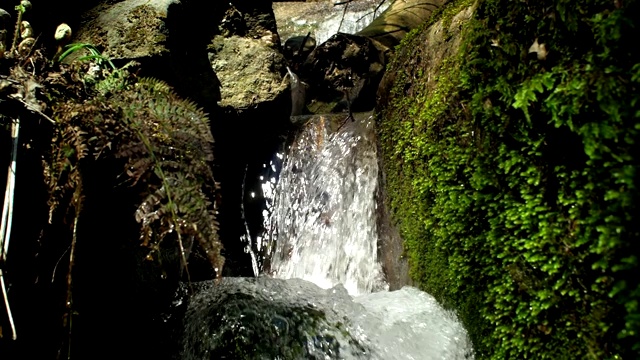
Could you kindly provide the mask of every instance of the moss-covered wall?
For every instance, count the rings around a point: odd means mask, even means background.
[[[392,211],[401,229],[414,280],[446,306],[456,309],[472,337],[479,359],[568,359],[637,358],[640,353],[639,270],[635,243],[640,237],[638,174],[640,158],[640,110],[638,103],[640,84],[639,1],[548,1],[478,0],[470,21],[461,21],[460,11],[474,4],[470,0],[452,1],[431,23],[440,20],[435,26],[411,33],[397,50],[395,61],[388,68],[389,97],[379,106],[379,136]]]

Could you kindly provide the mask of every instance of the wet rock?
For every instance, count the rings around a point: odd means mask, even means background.
[[[220,79],[221,85],[221,105],[239,110],[245,110],[258,107],[262,104],[283,99],[284,95],[287,91],[288,83],[282,80],[286,72],[284,58],[280,50],[280,41],[276,28],[275,18],[270,7],[260,6],[250,7],[240,1],[229,4],[221,21],[219,35],[215,36],[208,45],[208,57],[212,67]]]
[[[209,48],[209,57],[211,65],[221,81],[221,105],[241,109],[255,108],[263,103],[273,101],[287,92],[288,83],[283,80],[284,58],[274,43],[270,35],[257,39],[234,36],[228,37],[216,36]]]
[[[297,71],[299,66],[316,47],[316,40],[310,36],[310,32],[304,36],[295,36],[286,40],[283,46],[283,53],[290,65],[290,67]]]
[[[344,309],[359,308],[340,285],[326,291],[310,283],[297,279],[287,281],[263,277],[259,278],[226,278],[217,284],[210,282],[192,284],[195,291],[191,297],[181,300],[186,308],[181,337],[181,360],[223,359],[344,359],[368,359],[369,349],[350,333],[348,320],[342,316]]]
[[[347,111],[369,111],[375,106],[375,95],[387,61],[387,51],[375,41],[366,37],[339,33],[333,36],[314,50],[307,58],[302,67],[300,77],[310,85],[308,98],[315,99],[315,103],[308,105],[312,112],[321,113]]]
[[[111,59],[117,66],[121,66],[133,60],[141,64],[141,76],[150,76],[164,80],[176,87],[181,94],[195,100],[203,106],[211,107],[220,99],[219,82],[216,75],[209,65],[206,52],[206,44],[216,29],[216,17],[219,12],[217,7],[211,8],[198,1],[160,0],[127,0],[115,3],[106,1],[83,14],[81,24],[72,41],[92,44],[102,51],[103,56]],[[79,53],[76,57],[84,55]]]
[[[103,55],[114,60],[123,59],[129,60],[149,57],[166,55],[169,51],[167,39],[169,32],[166,24],[169,6],[176,2],[172,0],[130,0],[112,4],[101,4],[83,15],[87,21],[77,32],[76,41],[90,43],[103,50]]]

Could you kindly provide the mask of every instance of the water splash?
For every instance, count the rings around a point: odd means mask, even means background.
[[[313,282],[323,288],[329,288],[342,283],[351,295],[356,295],[386,289],[381,267],[377,260],[377,232],[375,218],[376,203],[374,196],[376,189],[378,171],[372,121],[370,114],[356,116],[357,121],[346,120],[344,114],[337,117],[314,116],[296,137],[288,151],[276,190],[275,203],[270,221],[272,240],[276,245],[272,255],[270,269],[273,275],[280,278],[300,278]]]
[[[345,3],[344,5],[334,6],[334,11],[333,15],[326,18],[323,22],[319,24],[318,28],[315,33],[318,44],[322,43],[338,32],[343,33],[354,34],[363,29],[367,26],[388,7],[391,1],[382,2],[378,1],[373,2],[364,2],[362,6],[356,2],[352,3]]]
[[[360,339],[369,339],[361,342],[365,345],[369,345],[375,350],[375,359],[394,360],[443,359],[450,360],[469,360],[474,359],[473,349],[467,333],[455,314],[442,308],[432,296],[415,288],[406,286],[399,290],[391,292],[378,292],[357,297],[353,300],[365,308],[349,316],[362,332]]]
[[[260,277],[256,278],[224,278],[217,284],[210,282],[191,284],[195,291],[186,306],[184,325],[181,336],[181,360],[222,359],[266,359],[299,360],[305,359],[366,360],[473,360],[472,349],[465,330],[456,319],[454,314],[441,308],[433,297],[414,288],[406,287],[397,291],[368,294],[353,299],[341,285],[325,290],[299,278],[287,280]]]
[[[262,277],[258,278],[224,278],[219,283],[205,282],[191,284],[194,290],[186,307],[183,330],[181,335],[182,345],[180,360],[225,359],[263,360],[268,359],[296,360],[309,359],[348,360],[370,359],[371,348],[352,336],[344,309],[356,307],[343,287],[327,290],[321,289],[311,283],[299,279],[285,280]]]
[[[377,291],[387,289],[377,257],[377,234],[375,218],[375,193],[378,175],[372,118],[367,114],[361,114],[354,123],[344,117],[315,116],[303,127],[287,150],[278,154],[265,170],[262,180],[262,191],[266,201],[265,226],[269,230],[264,238],[258,237],[255,242],[257,249],[266,252],[271,264],[264,269],[281,279],[264,276],[253,278],[223,278],[219,283],[209,282],[191,285],[196,290],[183,305],[184,310],[180,360],[212,358],[263,359],[297,360],[302,359],[379,360],[470,360],[474,358],[473,349],[466,331],[453,312],[443,309],[432,296],[412,287],[405,287],[397,291]]]

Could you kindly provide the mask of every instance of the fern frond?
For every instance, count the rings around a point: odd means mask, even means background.
[[[173,96],[173,91],[171,87],[165,82],[161,80],[147,77],[144,77],[139,79],[137,86],[145,89],[148,91],[159,93],[166,95],[170,95]]]
[[[213,268],[220,274],[224,264],[224,258],[221,254],[222,244],[217,234],[218,226],[216,219],[215,197],[218,187],[211,170],[213,138],[209,129],[207,116],[193,102],[179,98],[165,82],[150,78],[143,78],[131,85],[111,87],[108,93],[100,92],[87,101],[60,105],[56,112],[61,124],[58,140],[58,149],[68,149],[56,155],[51,177],[52,206],[62,203],[62,195],[75,187],[76,172],[83,170],[80,164],[90,153],[99,158],[121,159],[126,182],[121,183],[135,188],[141,196],[133,216],[140,225],[140,238],[142,245],[158,250],[159,244],[167,240],[176,241],[181,253],[186,249],[184,241],[195,241],[207,256]]]

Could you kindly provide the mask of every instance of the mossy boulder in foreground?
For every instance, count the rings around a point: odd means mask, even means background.
[[[181,346],[180,358],[186,360],[225,359],[371,359],[371,350],[356,337],[350,333],[351,325],[344,313],[348,308],[352,314],[357,306],[353,304],[346,290],[341,286],[325,290],[301,279],[284,280],[265,277],[253,278],[229,278],[221,278],[217,283],[210,281],[185,285],[185,290],[191,290],[191,296],[180,297],[177,313],[184,311],[183,326],[179,334]]]

